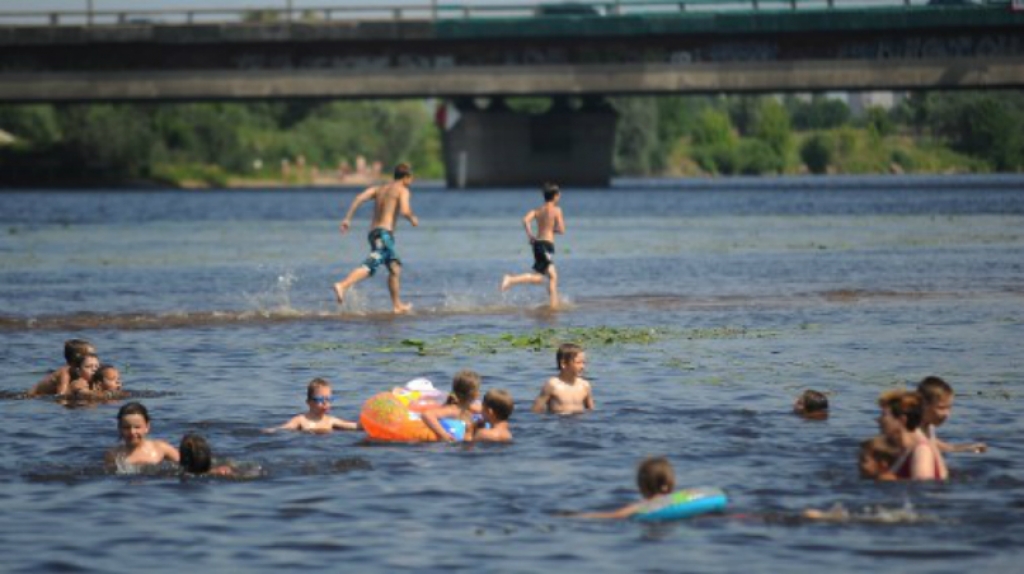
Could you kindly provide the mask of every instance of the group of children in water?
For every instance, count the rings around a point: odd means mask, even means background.
[[[881,433],[860,443],[858,466],[861,477],[878,480],[945,480],[950,476],[942,453],[957,452],[984,452],[988,447],[982,443],[953,445],[937,438],[936,431],[950,416],[955,393],[947,382],[931,375],[922,380],[915,390],[894,390],[882,394],[878,400],[880,411],[877,421]],[[105,463],[112,470],[154,465],[167,461],[179,463],[185,473],[231,476],[236,470],[229,464],[215,465],[209,444],[201,435],[186,433],[177,448],[166,441],[149,438],[150,416],[146,407],[136,401],[123,405],[116,416],[121,444],[107,452]],[[515,406],[511,395],[505,389],[491,389],[479,401],[481,377],[468,369],[455,375],[447,404],[422,412],[422,420],[440,441],[454,442],[456,438],[441,423],[442,419],[458,419],[466,424],[465,442],[510,442],[513,436],[508,423]],[[75,339],[65,342],[65,365],[49,374],[29,391],[28,396],[58,395],[73,401],[113,400],[129,396],[121,387],[119,372],[113,366],[100,364],[94,347],[85,340]],[[555,356],[559,373],[544,383],[530,410],[537,413],[572,414],[595,409],[592,387],[582,376],[586,367],[586,354],[580,346],[569,343],[560,346]],[[333,398],[330,382],[316,377],[307,385],[307,411],[268,431],[290,430],[317,433],[361,430],[361,424],[330,415]],[[643,503],[675,491],[675,476],[670,462],[661,456],[643,460],[637,470],[637,485],[643,500],[612,511],[578,514],[590,518],[626,518],[636,513]],[[806,419],[828,419],[829,408],[827,395],[810,389],[799,396],[792,410]],[[829,519],[830,513],[810,509],[804,513],[808,519]]]
[[[178,462],[186,473],[197,474],[231,475],[234,469],[229,465],[214,466],[210,446],[202,436],[190,433],[184,436],[178,448],[163,440],[149,439],[150,415],[145,406],[137,402],[129,402],[121,407],[117,416],[120,445],[107,453],[105,462],[108,469],[115,470],[160,464],[165,461]],[[491,389],[480,399],[481,378],[476,372],[465,370],[455,375],[447,404],[422,412],[422,420],[436,435],[437,440],[452,442],[457,439],[441,424],[441,419],[457,419],[466,424],[466,432],[462,440],[472,442],[509,442],[513,438],[508,422],[514,409],[513,397],[504,389]],[[123,399],[130,395],[121,388],[118,370],[110,365],[100,366],[95,348],[86,340],[74,339],[66,341],[64,351],[66,364],[50,373],[26,394],[31,397],[51,395],[73,402]],[[560,373],[546,381],[531,408],[536,413],[570,414],[594,409],[591,383],[582,378],[586,363],[585,352],[580,346],[566,342],[557,349],[556,359]],[[307,411],[268,431],[290,430],[318,433],[361,430],[361,424],[330,415],[333,398],[330,382],[322,378],[315,378],[307,386]]]
[[[921,381],[915,390],[894,390],[883,393],[878,400],[880,411],[877,421],[881,433],[860,443],[858,467],[862,477],[879,480],[911,479],[916,480],[945,480],[950,476],[942,453],[957,452],[984,452],[988,447],[983,443],[953,445],[937,438],[936,429],[948,420],[952,409],[954,394],[952,387],[940,377],[928,376]],[[807,390],[794,403],[794,412],[807,419],[827,419],[829,407],[827,397],[818,391]]]

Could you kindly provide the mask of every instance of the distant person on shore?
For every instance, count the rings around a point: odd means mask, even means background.
[[[341,234],[349,232],[351,221],[358,207],[366,201],[373,200],[375,205],[368,239],[372,253],[360,266],[351,271],[345,279],[334,284],[334,290],[339,306],[343,303],[346,290],[361,281],[374,275],[377,269],[383,264],[389,271],[388,285],[394,313],[398,314],[409,312],[412,306],[400,300],[400,291],[401,261],[395,249],[394,230],[398,215],[405,217],[414,227],[418,226],[418,220],[410,205],[410,186],[413,176],[410,166],[403,162],[394,167],[393,182],[368,188],[354,198],[340,226]]]
[[[637,470],[637,485],[643,499],[612,511],[579,513],[571,515],[580,518],[605,519],[624,519],[629,518],[642,511],[655,499],[661,496],[671,494],[675,488],[675,481],[674,470],[670,462],[665,457],[651,457],[642,461]]]
[[[106,467],[113,471],[123,471],[129,468],[159,464],[165,460],[178,462],[180,458],[179,452],[175,447],[164,441],[147,438],[150,431],[150,417],[146,408],[138,402],[131,402],[122,406],[117,415],[119,435],[124,444],[110,450],[105,457]]]
[[[559,306],[557,271],[553,261],[555,251],[554,234],[565,234],[565,224],[562,209],[558,206],[561,196],[559,187],[552,183],[545,183],[543,187],[544,205],[527,213],[522,221],[528,240],[532,247],[534,258],[533,272],[516,275],[504,275],[500,288],[503,293],[516,284],[541,284],[547,277],[550,306],[553,310]],[[535,222],[536,232],[532,229]]]
[[[578,413],[595,408],[591,384],[581,377],[587,364],[584,350],[578,344],[566,343],[557,348],[556,361],[559,372],[558,376],[552,377],[544,384],[531,409],[535,413],[569,414]]]
[[[95,347],[87,341],[82,339],[70,339],[64,342],[65,365],[51,372],[28,391],[28,396],[63,395],[68,394],[71,381],[75,378],[72,371],[80,356],[88,354],[95,355],[96,351]]]
[[[806,419],[817,420],[822,420],[828,418],[829,412],[829,404],[827,396],[822,392],[814,390],[806,390],[796,399],[793,409],[794,413]]]
[[[952,444],[939,440],[936,434],[936,428],[944,423],[950,416],[953,403],[954,393],[950,385],[940,377],[934,376],[928,376],[919,383],[917,390],[924,400],[924,407],[922,424],[924,431],[934,443],[941,452],[967,452],[982,453],[987,450],[987,445],[983,443]]]
[[[514,402],[510,394],[503,389],[492,389],[485,394],[482,403],[483,422],[478,425],[473,437],[474,442],[511,442],[512,438],[508,421],[514,409]]]
[[[268,433],[278,430],[294,430],[315,433],[328,433],[334,430],[359,430],[359,424],[336,417],[329,414],[333,400],[331,387],[329,382],[321,378],[314,378],[307,387],[307,399],[308,411],[295,416],[287,422],[279,427],[268,429]]]

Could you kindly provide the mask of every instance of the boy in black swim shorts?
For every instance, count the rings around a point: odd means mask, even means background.
[[[514,285],[526,283],[531,284],[541,284],[547,278],[551,309],[557,308],[559,303],[557,284],[558,280],[557,271],[553,262],[555,234],[565,234],[565,225],[562,211],[558,204],[561,198],[559,187],[551,182],[543,185],[544,205],[527,213],[522,222],[532,248],[534,256],[533,272],[516,275],[504,275],[501,285],[501,291],[504,292]],[[534,233],[534,222],[537,226]]]

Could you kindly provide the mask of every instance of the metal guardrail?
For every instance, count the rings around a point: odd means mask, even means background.
[[[393,4],[372,3],[367,0],[365,5],[294,6],[294,0],[280,0],[276,3],[242,8],[156,8],[117,10],[94,10],[90,0],[84,10],[56,11],[0,11],[0,26],[120,26],[193,24],[197,23],[252,24],[291,23],[295,22],[314,23],[373,21],[400,22],[484,18],[591,17],[690,12],[697,13],[858,9],[889,7],[922,7],[937,0],[614,0],[582,2],[490,3],[485,4],[461,3],[441,3],[436,0],[425,0],[419,3]],[[1009,6],[1012,0],[944,0],[948,2],[962,1],[964,7],[996,4]]]

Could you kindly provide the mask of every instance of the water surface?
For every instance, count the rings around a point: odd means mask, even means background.
[[[568,308],[546,313],[542,287],[497,291],[502,274],[526,271],[532,262],[519,219],[542,201],[536,189],[457,192],[415,185],[413,202],[422,226],[400,225],[396,238],[405,264],[404,295],[418,310],[412,317],[391,317],[383,277],[367,280],[338,310],[329,287],[365,257],[366,209],[347,237],[336,227],[355,190],[153,192],[82,191],[0,193],[0,339],[7,350],[0,403],[0,546],[6,572],[211,570],[270,571],[354,567],[364,570],[806,572],[884,569],[905,572],[1015,571],[1024,544],[1021,391],[1024,344],[1024,178],[727,179],[713,183],[622,181],[610,190],[565,189],[566,236],[559,237],[556,259]],[[515,444],[505,446],[369,445],[358,432],[318,436],[261,433],[304,409],[304,385],[317,376],[333,381],[337,415],[354,419],[366,397],[420,375],[443,387],[463,367],[482,373],[485,387],[505,387],[516,397]],[[92,340],[104,361],[119,365],[126,388],[139,392],[154,416],[153,435],[176,443],[187,430],[204,433],[219,454],[258,469],[253,480],[182,480],[169,471],[123,477],[103,472],[102,455],[116,440],[116,403],[74,409],[17,395],[61,362],[61,344],[73,336]],[[949,442],[987,441],[988,454],[949,456],[952,478],[947,484],[873,484],[855,475],[856,444],[875,432],[875,396],[931,374],[944,376],[958,391],[953,417],[940,433]],[[663,526],[579,521],[560,516],[565,511],[615,507],[635,499],[635,464],[655,453],[672,459],[680,486],[721,485],[733,499],[729,514]],[[554,342],[584,340],[599,409],[582,417],[539,417],[527,411],[543,380],[554,373]],[[804,422],[787,414],[793,398],[806,387],[829,392],[834,414],[826,422]],[[868,519],[840,524],[810,524],[794,518],[806,507],[826,508],[838,503]]]

